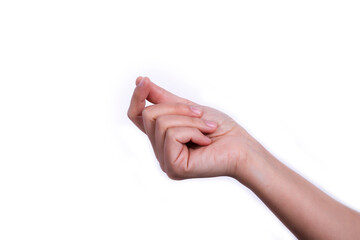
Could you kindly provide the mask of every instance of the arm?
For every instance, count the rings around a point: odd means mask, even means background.
[[[228,176],[233,177],[253,191],[271,210],[299,239],[356,239],[360,234],[360,214],[346,207],[328,196],[275,158],[243,128],[227,115],[211,108],[203,106],[176,96],[157,86],[147,78],[139,77],[136,82],[137,86],[134,92],[128,113],[129,118],[148,136],[160,165],[161,169],[172,179],[177,180],[200,177]],[[145,108],[146,100],[154,104]]]
[[[298,174],[287,167],[278,160],[267,151],[263,147],[259,146],[256,151],[252,151],[249,170],[248,179],[244,182],[240,173],[236,175],[236,179],[248,186],[269,208],[284,224],[294,235],[300,239],[358,239],[360,236],[360,214],[334,200]]]

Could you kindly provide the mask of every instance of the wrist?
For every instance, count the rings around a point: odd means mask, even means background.
[[[276,161],[276,158],[269,152],[259,143],[255,139],[247,145],[246,154],[239,155],[244,157],[242,158],[238,158],[235,170],[234,178],[244,185],[252,190],[257,187],[266,183],[269,182],[267,179],[269,175],[269,170],[271,173]]]

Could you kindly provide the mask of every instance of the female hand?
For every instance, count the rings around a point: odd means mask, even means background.
[[[147,134],[151,142],[156,156],[163,171],[172,179],[180,179],[200,177],[227,176],[241,175],[245,176],[248,168],[247,164],[249,149],[254,146],[258,146],[257,142],[240,126],[235,121],[225,114],[212,108],[203,106],[182,98],[176,96],[159,87],[146,78],[139,77],[137,80],[137,85],[132,98],[128,113],[129,118],[143,131]],[[145,108],[145,99],[155,104]]]
[[[134,92],[128,113],[131,120],[148,135],[161,166],[171,179],[179,179],[199,177],[228,176],[233,177],[251,189],[296,236],[301,239],[356,239],[360,234],[360,217],[359,213],[334,200],[302,177],[287,167],[274,157],[229,116],[212,108],[202,106],[185,99],[176,96],[150,82],[148,78],[138,77],[137,86]],[[145,108],[146,99],[155,104]]]

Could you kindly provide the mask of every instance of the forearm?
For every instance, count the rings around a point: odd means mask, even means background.
[[[271,210],[286,226],[296,236],[301,239],[357,239],[360,235],[360,214],[341,204],[333,199],[302,177],[283,164],[262,147],[258,147],[258,149],[249,155],[246,180],[238,178],[237,179],[251,189]]]
[[[212,108],[199,105],[188,100],[178,97],[154,84],[147,78],[139,77],[136,82],[137,86],[134,91],[128,113],[129,118],[149,137],[161,167],[172,179],[181,179],[197,177],[232,176],[251,189],[296,236],[303,239],[357,239],[360,235],[360,217],[358,213],[344,206],[328,196],[310,183],[280,162],[267,151],[240,126],[227,115]],[[146,99],[154,104],[145,108]],[[194,147],[188,146],[190,142],[202,147]]]

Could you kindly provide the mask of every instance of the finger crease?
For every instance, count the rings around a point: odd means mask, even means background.
[[[182,145],[182,149],[180,151],[178,155],[175,159],[174,163],[175,165],[175,163],[179,158],[182,153],[183,152],[186,145],[181,142],[180,141],[176,139],[176,141],[180,143]]]

